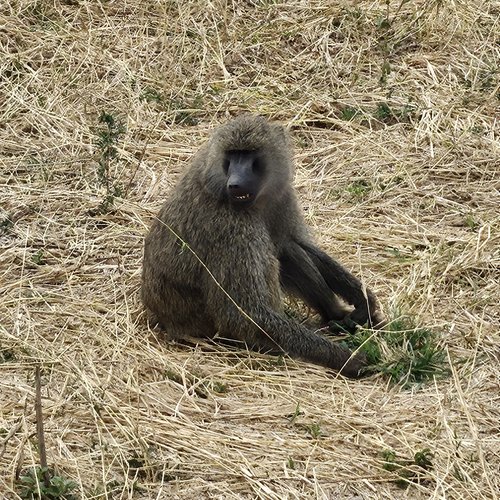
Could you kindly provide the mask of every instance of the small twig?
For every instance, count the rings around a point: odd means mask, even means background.
[[[35,370],[35,387],[36,391],[35,398],[35,406],[36,422],[37,436],[39,451],[40,464],[42,471],[44,482],[46,488],[50,488],[50,479],[47,467],[47,460],[45,444],[43,424],[43,418],[41,398],[41,383],[40,366],[38,364]]]

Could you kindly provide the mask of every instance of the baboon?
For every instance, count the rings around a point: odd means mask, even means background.
[[[283,310],[282,293],[287,292],[298,297],[318,312],[325,323],[340,319],[346,324],[376,324],[380,317],[374,296],[368,289],[364,291],[361,282],[337,262],[317,247],[309,235],[292,185],[293,167],[290,141],[285,129],[258,116],[243,115],[220,127],[198,153],[154,221],[145,242],[142,282],[142,298],[146,307],[164,330],[173,337],[193,336],[220,336],[245,342],[250,348],[280,352],[334,369],[349,377],[358,377],[366,362],[362,354],[353,355],[347,347],[331,340],[288,317]],[[355,307],[348,316],[336,296]]]

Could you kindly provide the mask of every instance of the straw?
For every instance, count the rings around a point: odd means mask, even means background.
[[[18,498],[17,479],[39,464],[35,413],[35,366],[41,365],[41,393],[47,461],[53,473],[77,483],[76,498],[190,499],[194,498],[331,499],[425,498],[492,499],[500,489],[499,293],[500,285],[499,3],[495,1],[279,2],[30,1],[20,0],[0,7],[0,492],[2,498]],[[447,350],[451,376],[407,390],[389,385],[379,374],[359,381],[346,380],[322,368],[201,339],[175,342],[146,323],[139,297],[143,240],[150,222],[214,126],[246,110],[286,123],[293,136],[296,164],[295,182],[307,221],[323,249],[341,261],[375,291],[386,313],[398,306],[441,334]],[[405,488],[398,486],[398,473],[384,469],[384,450],[408,461],[427,448],[433,454],[432,466]],[[125,128],[107,147],[98,142],[107,125],[99,120],[105,112]]]

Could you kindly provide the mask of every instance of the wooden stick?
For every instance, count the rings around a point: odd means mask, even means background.
[[[44,483],[46,488],[50,487],[50,477],[48,472],[46,451],[45,444],[43,424],[43,418],[41,396],[41,383],[40,366],[38,364],[35,370],[35,389],[36,387],[35,402],[36,426],[39,451],[40,466],[42,467]]]

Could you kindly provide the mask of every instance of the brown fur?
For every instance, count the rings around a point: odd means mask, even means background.
[[[145,245],[142,287],[143,302],[169,334],[175,337],[187,335],[212,336],[218,331],[222,336],[241,340],[251,347],[275,350],[338,370],[349,376],[357,377],[364,363],[363,355],[352,356],[347,348],[308,329],[284,315],[282,309],[282,289],[297,295],[322,314],[324,321],[340,319],[346,314],[339,309],[335,294],[339,295],[356,308],[351,316],[355,321],[366,322],[375,313],[375,297],[368,291],[368,301],[363,293],[361,283],[338,263],[316,248],[308,234],[291,182],[293,171],[288,138],[283,128],[256,116],[244,115],[219,128],[195,157],[191,165],[161,210],[146,238]],[[244,210],[236,210],[227,199],[227,176],[221,166],[226,152],[231,150],[260,151],[265,163],[265,179],[253,206]]]

